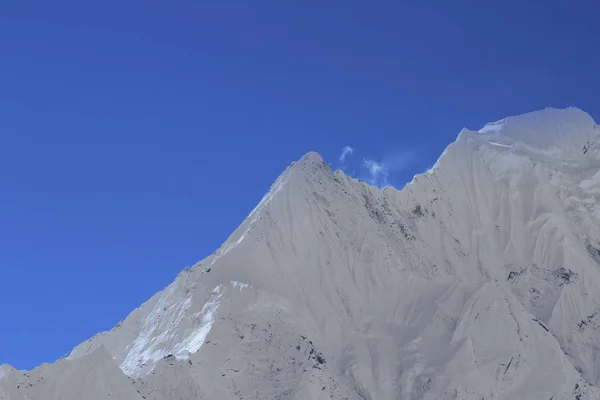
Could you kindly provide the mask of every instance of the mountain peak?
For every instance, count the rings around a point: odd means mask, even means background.
[[[298,161],[292,163],[291,166],[294,170],[312,171],[314,168],[321,169],[322,168],[329,169],[327,164],[319,153],[311,151],[302,156]]]
[[[298,161],[292,163],[281,175],[278,179],[278,181],[285,177],[285,181],[289,180],[298,183],[307,181],[311,181],[319,178],[317,177],[324,173],[330,173],[331,171],[329,166],[319,153],[312,151],[302,156]]]
[[[540,150],[552,152],[562,152],[579,151],[589,141],[593,141],[600,135],[600,131],[591,116],[585,112],[575,107],[569,107],[564,109],[548,108],[541,110],[505,118],[495,122],[488,123],[477,132],[493,139],[511,139]]]
[[[300,162],[308,162],[315,163],[324,162],[324,161],[320,154],[314,151],[311,151],[303,155],[299,161]]]

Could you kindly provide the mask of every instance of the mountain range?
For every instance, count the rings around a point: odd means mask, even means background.
[[[547,109],[488,123],[478,131],[463,129],[428,172],[418,175],[400,191],[390,186],[380,189],[332,168],[316,153],[308,153],[281,174],[258,205],[215,253],[180,273],[172,283],[129,314],[126,319],[75,347],[67,357],[25,372],[6,365],[0,366],[0,400],[60,400],[323,399],[349,400],[408,399],[480,400],[503,399],[577,400],[600,399],[600,149],[600,129],[588,114],[576,108]]]

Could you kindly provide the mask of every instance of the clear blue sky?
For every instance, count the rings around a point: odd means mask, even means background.
[[[477,129],[488,121],[549,106],[578,106],[600,119],[600,5],[590,1],[532,1],[528,2],[450,1],[184,1],[162,2],[133,1],[5,1],[0,6],[0,361],[28,369],[44,361],[52,361],[98,331],[108,329],[166,284],[181,270],[213,252],[253,208],[281,171],[305,152],[315,149],[336,167],[344,145],[355,148],[343,164],[357,176],[368,174],[368,166],[385,165],[387,175],[377,177],[399,187],[432,164],[463,126]]]

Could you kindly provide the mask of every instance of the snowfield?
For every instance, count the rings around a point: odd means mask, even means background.
[[[0,367],[0,400],[39,400],[120,399],[127,400],[240,399],[407,399],[487,400],[496,399],[600,399],[600,233],[600,129],[588,114],[575,108],[550,109],[503,119],[476,131],[464,129],[429,172],[418,176],[400,191],[388,186],[382,190],[329,168],[317,153],[309,153],[286,169],[260,203],[218,251],[190,269],[182,271],[173,283],[144,303],[110,331],[102,332],[76,347],[68,357],[29,371],[18,371],[7,365]]]

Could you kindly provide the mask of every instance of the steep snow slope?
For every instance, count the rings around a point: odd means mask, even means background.
[[[125,376],[111,357],[104,348],[100,347],[91,353],[73,361],[60,360],[53,364],[45,364],[29,372],[18,371],[6,366],[2,367],[5,372],[4,376],[0,378],[0,400],[23,400],[36,399],[53,400],[78,399],[99,400],[112,399],[142,400],[141,396],[134,386],[132,381]]]
[[[310,153],[284,171],[260,203],[219,250],[178,277],[109,332],[102,332],[74,349],[68,359],[40,368],[39,377],[74,381],[73,390],[105,380],[123,392],[122,399],[268,399],[600,399],[600,357],[600,130],[589,116],[576,108],[561,110],[549,109],[488,124],[478,132],[463,130],[428,173],[419,175],[401,191],[389,187],[381,190],[330,169],[316,153]],[[5,366],[0,369],[0,397],[36,400],[42,396],[16,383],[25,374]],[[64,371],[84,361],[79,373],[100,366],[90,384]],[[81,397],[66,391],[62,398],[69,400]]]

